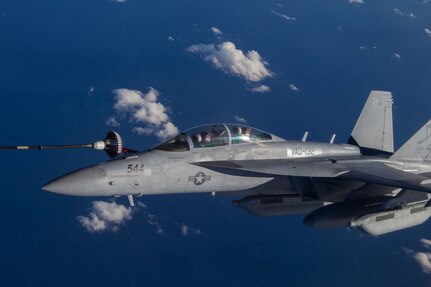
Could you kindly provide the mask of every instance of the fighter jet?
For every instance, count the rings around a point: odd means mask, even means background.
[[[219,123],[199,126],[185,131],[171,139],[145,151],[137,152],[122,149],[120,136],[113,131],[105,140],[91,145],[97,149],[107,149],[115,158],[62,176],[44,185],[43,190],[66,195],[79,196],[127,196],[131,205],[134,205],[134,196],[183,193],[205,193],[234,195],[240,197],[232,203],[250,213],[261,216],[278,216],[298,214],[305,214],[304,223],[315,228],[329,228],[352,227],[376,236],[421,224],[431,216],[430,198],[431,186],[431,119],[400,148],[394,153],[392,113],[393,98],[390,92],[372,91],[346,144],[335,144],[334,137],[328,142],[307,142],[307,134],[299,141],[285,139],[264,131],[244,125]]]

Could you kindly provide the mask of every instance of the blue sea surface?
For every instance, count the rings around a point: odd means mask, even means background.
[[[0,5],[0,68],[1,122],[0,145],[25,144],[57,144],[93,141],[103,137],[107,129],[106,119],[115,114],[113,90],[123,88],[147,92],[150,86],[161,92],[160,99],[169,111],[170,119],[181,129],[214,122],[235,122],[235,116],[246,118],[248,124],[288,139],[300,139],[305,131],[310,131],[309,140],[328,141],[335,132],[339,143],[346,142],[371,89],[390,90],[394,97],[394,127],[396,148],[404,142],[431,117],[431,39],[423,29],[431,27],[431,3],[427,1],[366,1],[362,4],[352,4],[347,1],[254,1],[138,0],[117,1],[1,0]],[[0,286],[353,286],[431,286],[431,279],[404,249],[423,250],[418,240],[431,237],[430,223],[379,237],[367,236],[354,229],[316,230],[302,224],[302,216],[264,218],[253,216],[231,205],[232,196],[188,195],[145,196],[136,200],[146,204],[146,212],[156,215],[164,233],[160,235],[141,210],[116,232],[90,233],[80,225],[77,216],[88,214],[92,201],[109,199],[62,196],[41,191],[40,186],[54,178],[78,168],[106,160],[107,155],[89,150],[1,152],[2,197],[0,203]],[[199,55],[185,50],[193,44],[219,44],[228,40],[245,53],[251,49],[258,52],[274,75],[256,84],[217,69]],[[158,143],[158,137],[132,133],[133,123],[125,121],[116,129],[123,137],[128,147],[144,150]],[[201,234],[183,237],[180,229],[184,225],[199,229]],[[271,92],[253,94],[249,89],[261,84],[269,85]],[[395,14],[393,8],[416,14],[415,18]],[[215,26],[224,33],[217,38],[211,31]],[[271,11],[297,18],[289,21]],[[127,205],[127,198],[116,198],[115,202]],[[292,83],[299,88],[298,93],[289,88]]]

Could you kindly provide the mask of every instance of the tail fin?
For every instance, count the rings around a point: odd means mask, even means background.
[[[356,145],[361,149],[361,153],[367,155],[383,155],[388,156],[394,152],[393,135],[392,108],[392,95],[390,92],[382,91],[371,91],[367,101],[358,119],[348,142],[350,144]]]
[[[399,160],[412,160],[427,161],[431,161],[431,120],[430,120],[418,131],[399,149],[392,155],[390,159]]]

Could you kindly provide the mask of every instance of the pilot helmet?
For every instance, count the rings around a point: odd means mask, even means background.
[[[242,132],[242,128],[239,126],[235,126],[234,128],[233,126],[232,132],[233,130],[233,134],[240,135]]]
[[[207,143],[211,141],[211,134],[210,134],[207,132],[202,132],[201,134],[202,140],[203,142],[207,142]]]
[[[252,129],[251,128],[247,128],[244,132],[244,134],[246,137],[250,137],[252,132]]]
[[[200,134],[196,134],[192,136],[192,138],[193,142],[198,143],[200,143],[202,140],[202,136]]]

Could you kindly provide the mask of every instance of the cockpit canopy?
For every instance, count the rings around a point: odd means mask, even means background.
[[[260,130],[248,126],[237,124],[213,124],[211,125],[205,125],[190,129],[167,141],[155,147],[154,149],[166,151],[189,151],[192,145],[193,149],[204,148],[255,142],[276,141],[282,140],[281,138]]]

